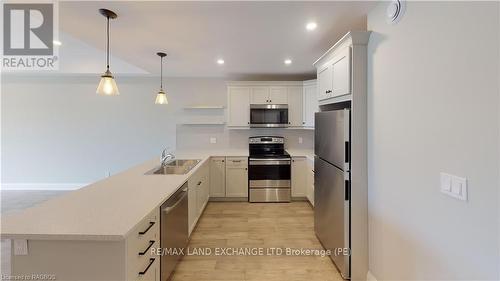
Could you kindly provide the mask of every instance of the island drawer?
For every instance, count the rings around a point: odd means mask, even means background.
[[[154,279],[147,279],[156,274],[157,273],[150,273],[156,271],[157,265],[160,261],[160,256],[153,255],[151,250],[160,247],[159,218],[159,208],[155,208],[155,210],[148,215],[147,218],[140,222],[132,231],[126,239],[126,256],[127,280],[156,280]],[[143,272],[145,274],[139,274],[139,272]]]

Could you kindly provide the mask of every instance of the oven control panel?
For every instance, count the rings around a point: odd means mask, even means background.
[[[249,143],[252,144],[283,144],[284,142],[284,138],[282,137],[250,137],[249,139]]]

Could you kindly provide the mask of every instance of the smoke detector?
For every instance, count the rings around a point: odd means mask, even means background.
[[[400,21],[406,9],[406,1],[404,0],[393,0],[389,2],[389,3],[386,10],[386,18],[388,23],[391,24],[395,24]]]

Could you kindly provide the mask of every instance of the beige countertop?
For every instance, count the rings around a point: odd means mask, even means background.
[[[1,237],[10,239],[65,240],[120,240],[125,238],[131,230],[151,212],[154,208],[158,207],[182,186],[199,167],[212,156],[248,156],[248,149],[226,149],[222,150],[199,150],[179,151],[175,153],[177,159],[202,159],[200,163],[188,173],[184,175],[145,175],[145,173],[159,165],[159,159],[153,159],[108,178],[99,181],[77,190],[44,202],[16,213],[2,215]],[[291,156],[304,156],[309,158],[313,156],[313,150],[294,150],[287,149]]]
[[[287,152],[293,157],[306,157],[313,160],[314,158],[314,150],[312,149],[286,149]]]

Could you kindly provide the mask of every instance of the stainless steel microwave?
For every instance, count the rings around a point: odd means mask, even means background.
[[[250,104],[250,127],[288,127],[289,123],[288,118],[288,105],[284,104]]]

